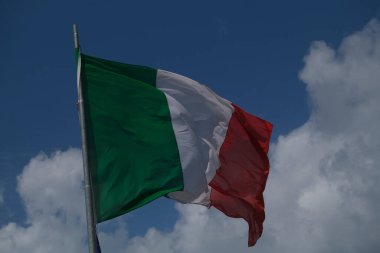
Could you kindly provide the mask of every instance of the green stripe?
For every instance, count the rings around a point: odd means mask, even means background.
[[[176,141],[171,122],[170,113],[165,95],[159,90],[155,88],[156,70],[148,67],[118,63],[88,56],[82,54],[82,80],[85,109],[85,115],[87,135],[88,152],[98,223],[126,213],[170,192],[182,190],[183,186],[182,170]]]

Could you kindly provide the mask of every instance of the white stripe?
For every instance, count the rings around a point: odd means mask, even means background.
[[[180,156],[183,173],[184,183],[184,191],[170,193],[168,196],[183,203],[194,203],[209,206],[210,190],[208,184],[214,176],[216,171],[220,165],[218,154],[227,132],[228,124],[234,109],[229,101],[220,97],[208,88],[189,78],[173,73],[161,70],[158,70],[157,74],[156,87],[165,93],[170,110],[172,121]]]

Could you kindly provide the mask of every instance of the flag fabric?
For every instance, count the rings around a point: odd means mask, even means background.
[[[80,54],[78,65],[80,69],[85,112],[86,136],[89,163],[98,223],[126,213],[142,206],[160,197],[165,196],[183,203],[200,204],[209,207],[213,206],[229,216],[245,219],[249,225],[249,246],[253,246],[262,233],[264,217],[264,206],[263,193],[269,171],[269,163],[267,155],[272,127],[270,123],[246,112],[226,99],[222,98],[205,86],[189,78],[173,73],[148,67],[115,62]]]

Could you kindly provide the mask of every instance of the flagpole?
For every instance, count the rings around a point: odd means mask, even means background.
[[[88,237],[89,253],[96,253],[96,231],[94,205],[92,196],[92,192],[91,179],[88,167],[89,162],[88,161],[86,137],[85,119],[84,112],[83,95],[81,77],[81,59],[79,41],[78,36],[78,32],[76,24],[73,25],[74,39],[74,44],[77,51],[77,61],[78,59],[77,68],[77,79],[78,101],[78,105],[80,124],[81,129],[82,145],[83,166],[84,176],[85,201],[86,207],[87,229],[88,233]]]

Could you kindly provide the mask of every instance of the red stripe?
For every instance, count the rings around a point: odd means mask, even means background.
[[[245,219],[249,225],[249,238],[248,245],[253,246],[261,235],[263,230],[263,223],[265,218],[263,192],[264,190],[269,171],[269,162],[267,154],[269,147],[270,136],[272,131],[272,124],[255,116],[249,114],[233,104],[235,110],[230,121],[225,140],[220,150],[219,158],[221,162],[221,166],[217,171],[215,176],[209,184],[212,188],[211,195],[211,205],[218,209],[230,217],[241,218]]]

